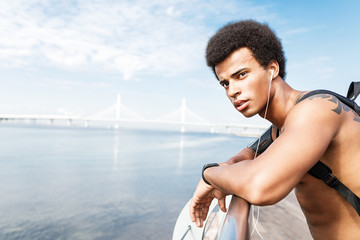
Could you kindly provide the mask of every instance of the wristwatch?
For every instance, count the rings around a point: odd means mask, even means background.
[[[207,164],[203,166],[202,171],[202,178],[205,183],[209,185],[212,185],[205,179],[204,172],[207,168],[218,166],[221,166],[217,163],[209,163],[211,164]]]

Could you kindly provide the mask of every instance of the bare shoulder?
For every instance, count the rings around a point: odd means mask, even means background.
[[[307,151],[313,150],[318,152],[317,156],[325,152],[332,139],[336,137],[343,122],[346,117],[346,113],[350,113],[351,109],[345,106],[334,96],[327,94],[317,94],[305,99],[297,104],[291,109],[286,118],[281,130],[283,139],[294,141],[299,145],[306,147]]]
[[[351,145],[351,143],[348,143],[351,138],[357,138],[360,133],[360,117],[355,111],[331,94],[317,94],[307,98],[295,105],[288,115],[284,125],[284,129],[300,135],[307,135],[312,138],[320,138],[321,142],[328,142],[333,141],[333,143]],[[358,148],[360,145],[359,140],[355,144]]]
[[[336,97],[334,95],[322,93],[320,94],[316,94],[305,99],[296,105],[296,106],[300,106],[304,107],[306,104],[306,109],[310,111],[313,110],[319,111],[317,113],[329,114],[332,113],[332,116],[328,116],[333,118],[334,119],[344,113],[352,113],[353,119],[355,121],[360,122],[360,118],[358,114],[352,109],[342,102]],[[302,110],[304,110],[303,107]]]
[[[317,94],[305,99],[294,106],[286,118],[283,128],[283,135],[292,138],[300,139],[307,147],[307,151],[317,151],[318,154],[322,153],[319,157],[326,152],[338,146],[344,145],[351,146],[351,138],[356,138],[360,132],[360,119],[357,113],[334,96],[329,94]],[[359,143],[354,143],[359,147]]]

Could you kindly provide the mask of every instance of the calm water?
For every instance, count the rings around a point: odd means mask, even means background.
[[[234,136],[203,133],[188,133],[142,130],[121,130],[55,127],[17,126],[0,124],[0,239],[152,239],[171,239],[173,228],[179,213],[191,196],[199,179],[202,165],[206,163],[224,161],[252,140]]]

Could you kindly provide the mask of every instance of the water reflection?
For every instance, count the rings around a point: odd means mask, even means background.
[[[222,156],[224,147],[238,149],[239,143],[228,137],[206,134],[148,131],[70,128],[29,127],[7,128],[0,126],[0,195],[2,199],[0,203],[0,212],[4,213],[0,221],[0,239],[156,239],[170,239],[177,216],[193,192],[194,185],[198,180],[199,175],[198,168],[215,156]],[[163,220],[166,215],[167,221]]]
[[[184,134],[180,134],[179,149],[179,154],[178,165],[178,169],[182,169],[183,165],[184,157]]]
[[[116,171],[118,170],[119,158],[120,158],[119,154],[120,144],[120,136],[119,131],[115,131],[114,136],[113,154],[113,170]]]

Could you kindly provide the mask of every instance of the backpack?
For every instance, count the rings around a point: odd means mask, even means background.
[[[322,180],[326,184],[330,187],[334,188],[338,192],[352,205],[360,217],[360,198],[356,195],[347,187],[341,182],[332,174],[332,170],[326,165],[320,161],[319,161],[307,172],[314,177]],[[311,96],[318,94],[329,94],[334,96],[338,99],[343,103],[352,109],[360,116],[360,108],[354,100],[355,100],[360,93],[360,82],[352,82],[349,87],[347,97],[341,95],[327,90],[317,90],[309,92],[297,100],[297,103]]]

